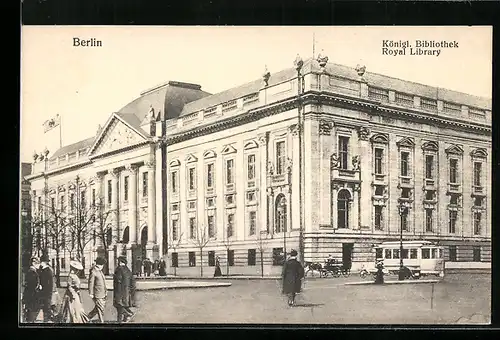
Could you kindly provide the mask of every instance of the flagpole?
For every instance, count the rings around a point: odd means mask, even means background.
[[[315,56],[315,34],[313,31],[313,37],[312,52],[312,57],[314,60]]]
[[[59,134],[60,148],[62,148],[62,115],[60,115],[59,120]]]

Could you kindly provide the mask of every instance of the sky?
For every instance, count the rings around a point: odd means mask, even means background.
[[[492,98],[492,27],[461,27],[361,26],[354,27],[340,26],[276,26],[272,27],[188,26],[179,27],[155,26],[23,26],[21,46],[21,135],[20,156],[22,162],[31,162],[34,151],[41,152],[46,146],[51,154],[59,148],[59,128],[44,134],[42,123],[58,114],[62,117],[62,144],[67,145],[95,135],[99,124],[104,125],[111,113],[118,110],[139,96],[140,92],[170,80],[200,84],[205,92],[216,93],[260,78],[266,66],[271,73],[293,66],[297,53],[304,59],[312,57],[314,45],[316,57],[319,52],[328,56],[330,62],[354,67],[358,64],[364,64],[368,71],[425,84],[454,90],[488,98]],[[440,56],[395,56],[382,54],[383,40],[408,41],[414,45],[415,40],[458,41],[458,48],[442,49]],[[102,41],[102,47],[73,47],[74,37],[85,39],[95,38]]]

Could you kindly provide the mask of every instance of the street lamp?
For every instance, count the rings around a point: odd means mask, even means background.
[[[279,203],[278,208],[279,213],[280,211],[279,219],[281,219],[282,219],[283,223],[282,225],[283,229],[283,242],[284,258],[284,262],[286,262],[287,251],[286,250],[286,219],[285,215],[286,209],[286,204],[287,202],[285,197],[282,197]],[[276,222],[281,223],[281,221],[279,220]]]
[[[406,202],[402,201],[399,205],[400,225],[400,259],[399,280],[404,280],[405,276],[403,260],[403,216],[407,215],[408,210],[408,206]]]

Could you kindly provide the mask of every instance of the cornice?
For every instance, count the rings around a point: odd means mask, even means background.
[[[114,150],[108,151],[103,153],[90,156],[89,157],[90,160],[98,159],[118,154],[124,152],[128,151],[153,143],[151,140],[144,140],[139,143],[131,145],[121,148]]]

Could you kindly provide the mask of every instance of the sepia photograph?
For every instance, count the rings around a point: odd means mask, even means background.
[[[135,325],[147,324],[486,325],[491,324],[492,144],[492,26],[21,26],[20,181],[18,319],[21,326],[42,327],[48,324]]]

